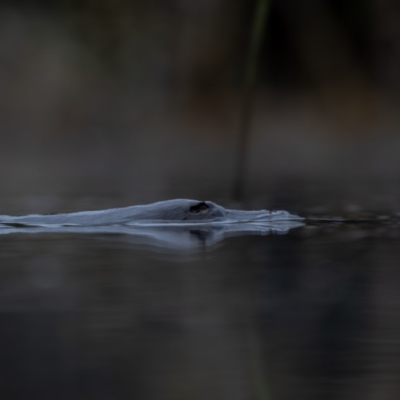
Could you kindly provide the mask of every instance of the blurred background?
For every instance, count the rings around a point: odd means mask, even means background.
[[[213,200],[225,206],[284,209],[303,215],[375,216],[381,223],[307,226],[283,235],[234,237],[207,248],[207,229],[188,232],[188,240],[200,242],[196,254],[174,254],[171,249],[157,249],[151,240],[140,245],[130,235],[82,234],[0,234],[0,397],[6,399],[238,399],[347,399],[392,400],[400,398],[400,274],[399,224],[388,218],[400,212],[400,2],[390,0],[159,0],[0,0],[0,214],[48,213],[124,206],[180,197]]]
[[[397,183],[399,179],[400,120],[398,110],[400,98],[400,5],[390,0],[268,0],[253,1],[235,0],[113,0],[64,0],[55,3],[43,0],[1,0],[0,5],[0,163],[1,204],[4,213],[79,209],[87,205],[82,198],[103,195],[97,206],[134,204],[176,197],[201,197],[226,202],[234,198],[233,188],[240,168],[243,174],[241,199],[254,206],[285,207],[317,207],[327,202],[343,209],[340,198],[359,207],[394,210],[400,199]],[[256,59],[257,71],[251,95],[249,124],[245,124],[246,144],[244,166],[238,168],[245,103],[246,66],[249,62],[255,22],[260,4],[266,4],[267,11],[257,38],[260,44]],[[78,193],[82,203],[49,200],[53,196],[65,199]]]

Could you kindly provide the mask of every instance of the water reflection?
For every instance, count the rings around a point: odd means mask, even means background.
[[[243,399],[396,398],[400,391],[397,377],[400,370],[399,343],[399,262],[398,229],[383,230],[340,227],[324,231],[306,228],[293,229],[285,235],[256,235],[233,237],[210,252],[197,251],[198,257],[188,260],[177,253],[174,258],[157,256],[147,247],[133,246],[126,239],[135,236],[80,233],[13,234],[0,236],[0,370],[2,375],[0,390],[4,398],[18,398],[153,399]]]
[[[235,236],[261,235],[276,234],[285,234],[291,229],[303,226],[305,224],[300,221],[292,220],[283,220],[271,223],[265,222],[238,223],[222,224],[164,225],[153,226],[149,225],[115,225],[93,226],[21,226],[18,224],[0,224],[0,235],[13,234],[54,234],[58,233],[71,234],[90,234],[94,235],[105,234],[120,235],[120,238],[138,246],[142,246],[163,249],[175,252],[196,252],[200,249],[213,246],[227,238]]]

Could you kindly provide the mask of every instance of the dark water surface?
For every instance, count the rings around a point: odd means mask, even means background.
[[[151,242],[135,243],[125,234],[36,233],[0,235],[0,392],[3,399],[278,399],[394,399],[400,397],[400,230],[397,225],[365,225],[309,226],[291,230],[288,234],[258,235],[231,237],[209,246],[205,244],[190,252],[158,247]]]

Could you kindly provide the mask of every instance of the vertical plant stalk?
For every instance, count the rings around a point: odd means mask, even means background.
[[[243,196],[248,154],[250,134],[251,120],[254,102],[255,83],[257,74],[257,66],[261,48],[263,33],[265,29],[267,14],[269,6],[269,0],[258,0],[256,6],[249,47],[249,51],[246,62],[244,74],[243,93],[243,101],[239,126],[239,135],[236,159],[233,192],[233,198],[236,200],[242,200]]]

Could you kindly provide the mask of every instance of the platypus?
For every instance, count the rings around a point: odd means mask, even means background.
[[[227,209],[211,201],[202,201],[186,199],[174,199],[150,204],[103,210],[56,214],[38,214],[15,216],[0,215],[0,224],[19,226],[87,226],[128,225],[158,225],[173,224],[177,225],[208,224],[257,223],[266,223],[271,224],[278,221],[303,220],[300,216],[293,215],[286,211],[269,211],[265,210],[249,211]]]

